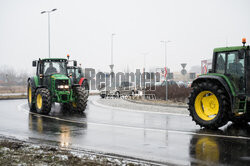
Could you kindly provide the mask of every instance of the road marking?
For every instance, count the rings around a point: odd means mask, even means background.
[[[108,109],[110,109],[115,110],[113,109],[129,112],[143,113],[150,114],[162,114],[167,115],[178,116],[182,116],[189,117],[189,115],[185,114],[174,113],[164,112],[157,112],[149,111],[133,110],[124,108],[116,107],[109,106],[101,104],[95,101],[91,101],[94,105]]]
[[[96,122],[82,122],[70,120],[60,118],[51,116],[38,114],[39,113],[30,112],[24,108],[22,107],[27,104],[24,103],[24,104],[19,105],[18,108],[20,110],[22,110],[33,115],[57,120],[66,122],[80,124],[84,124],[100,126],[113,127],[126,129],[139,130],[155,131],[162,132],[167,132],[177,134],[194,135],[203,136],[216,137],[223,138],[240,139],[250,140],[250,137],[238,136],[237,136],[219,135],[215,134],[197,133],[189,131],[181,131],[165,129],[146,128],[142,127],[131,126],[127,126],[116,124],[94,123]]]

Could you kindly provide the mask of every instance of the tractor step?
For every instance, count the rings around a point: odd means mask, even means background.
[[[247,99],[245,96],[245,99],[242,99],[239,101],[239,105],[238,112],[242,112],[245,113],[246,111],[247,103]]]

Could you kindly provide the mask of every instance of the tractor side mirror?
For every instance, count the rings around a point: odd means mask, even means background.
[[[242,49],[238,51],[238,58],[240,59],[244,59],[245,51],[246,50]]]
[[[32,64],[33,67],[36,67],[36,61],[33,61]]]
[[[77,66],[77,61],[74,61],[74,66]]]

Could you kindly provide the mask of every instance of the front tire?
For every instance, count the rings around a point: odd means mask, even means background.
[[[215,83],[209,82],[204,82],[200,83],[193,86],[193,89],[189,98],[188,109],[190,111],[190,115],[195,122],[202,127],[213,129],[216,129],[224,125],[228,122],[228,115],[227,110],[231,109],[230,108],[228,98],[225,91],[217,85]]]
[[[36,110],[35,101],[34,103],[35,93],[35,87],[33,87],[30,80],[28,81],[27,94],[28,104],[31,112]]]
[[[40,114],[45,114],[45,115],[49,114],[50,110],[51,112],[51,107],[52,105],[50,93],[48,89],[44,88],[39,88],[36,92],[35,98],[36,100],[36,104],[35,104],[37,112]]]

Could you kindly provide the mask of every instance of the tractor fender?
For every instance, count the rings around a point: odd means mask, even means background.
[[[31,78],[28,78],[27,82],[31,82],[32,87],[37,87],[35,81],[34,77],[29,77]]]
[[[83,85],[82,84],[85,78],[83,77],[82,77],[79,82],[79,85]]]
[[[34,77],[32,77],[28,78],[28,83],[30,81],[32,86],[36,88],[34,89],[37,90],[39,88],[49,88],[47,86],[41,85],[38,84],[38,80],[36,76]]]
[[[191,87],[192,87],[196,84],[202,82],[209,81],[207,80],[212,80],[213,82],[217,82],[218,84],[219,85],[225,89],[230,99],[230,103],[231,111],[233,110],[234,98],[233,94],[228,84],[223,78],[219,76],[209,75],[203,75],[201,76],[200,76],[193,81]]]

